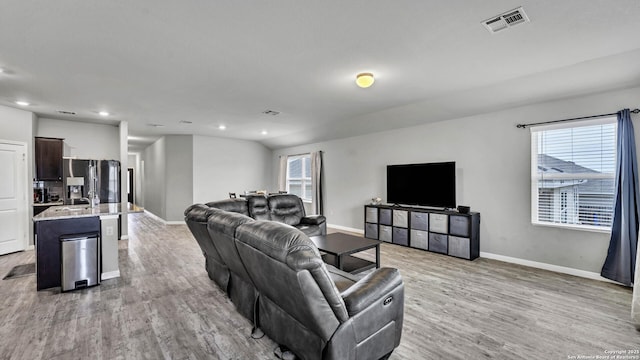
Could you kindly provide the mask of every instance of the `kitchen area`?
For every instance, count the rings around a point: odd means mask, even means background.
[[[121,166],[119,160],[81,159],[71,156],[63,156],[65,141],[61,138],[34,137],[35,153],[33,188],[33,207],[34,243],[36,254],[36,274],[37,290],[42,290],[60,287],[61,291],[70,291],[100,284],[102,280],[119,277],[118,258],[118,241],[121,237],[122,227],[121,215],[126,213],[127,204],[121,205]]]

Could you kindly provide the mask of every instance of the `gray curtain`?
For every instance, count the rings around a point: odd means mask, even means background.
[[[607,256],[601,272],[602,276],[626,285],[631,286],[634,281],[634,273],[637,254],[639,222],[638,205],[640,201],[640,194],[638,188],[638,174],[634,131],[629,109],[618,112],[617,144],[616,195],[613,222],[609,247]]]
[[[279,156],[279,162],[278,183],[278,190],[281,191],[285,191],[287,190],[286,186],[287,170],[287,165],[288,156]]]
[[[323,208],[322,185],[323,172],[322,155],[322,151],[318,151],[316,152],[311,152],[311,166],[312,188],[312,210],[315,214],[319,215],[323,214]]]

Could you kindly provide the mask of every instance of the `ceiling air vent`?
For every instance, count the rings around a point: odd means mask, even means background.
[[[522,23],[529,22],[529,18],[525,13],[523,8],[519,6],[519,8],[509,11],[491,18],[482,22],[487,29],[490,33],[495,33],[508,28]]]
[[[77,113],[72,111],[58,110],[57,112],[63,115],[76,115]]]
[[[278,111],[270,110],[266,110],[262,112],[264,114],[274,116],[278,115],[281,113]]]

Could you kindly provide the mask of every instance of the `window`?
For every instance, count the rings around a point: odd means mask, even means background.
[[[311,167],[311,159],[310,154],[305,154],[303,155],[289,156],[287,159],[287,180],[286,178],[287,191],[300,197],[304,201],[311,202],[312,198]]]
[[[615,195],[616,135],[617,122],[615,117],[603,119],[559,124],[531,128],[532,142],[532,158],[531,162],[532,184],[532,223],[595,230],[609,230],[612,224]]]

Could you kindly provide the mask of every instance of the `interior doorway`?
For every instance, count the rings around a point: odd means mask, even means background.
[[[132,204],[135,204],[135,190],[134,192],[135,182],[134,169],[132,168],[128,168],[127,193],[128,202]]]

